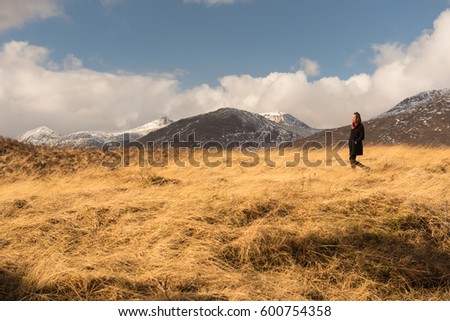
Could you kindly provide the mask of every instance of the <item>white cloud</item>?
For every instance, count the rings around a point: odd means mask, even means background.
[[[320,73],[320,66],[318,62],[313,60],[302,57],[300,60],[300,65],[307,76],[318,76]]]
[[[398,43],[385,43],[383,44],[372,44],[372,48],[376,53],[376,54],[372,61],[378,67],[389,64],[402,61],[403,59],[407,58],[406,53],[406,47]]]
[[[253,1],[251,0],[183,0],[183,2],[189,4],[189,3],[200,4],[204,4],[208,6],[222,5],[225,4],[245,3],[249,3]]]
[[[38,20],[42,20],[62,15],[63,12],[58,0],[41,0],[37,1],[21,0],[0,0],[0,31],[7,30],[13,28],[18,28],[30,21]]]
[[[82,61],[70,54],[61,62],[50,61],[48,49],[23,42],[7,42],[0,51],[0,134],[13,136],[40,125],[45,125],[63,132],[90,129],[107,130],[132,127],[148,122],[164,115],[177,119],[229,106],[256,112],[283,111],[291,113],[313,126],[323,128],[347,124],[352,113],[359,110],[365,120],[385,111],[403,99],[424,90],[450,87],[450,9],[443,12],[435,21],[433,29],[422,34],[410,45],[391,43],[373,45],[376,70],[371,74],[357,74],[345,80],[335,77],[323,77],[313,81],[308,80],[308,75],[318,70],[318,63],[305,63],[304,69],[293,72],[274,72],[262,77],[254,77],[250,75],[229,75],[221,78],[217,86],[202,85],[190,89],[182,90],[176,74],[158,74],[140,75],[121,72],[111,73],[98,72],[84,67]],[[308,65],[317,67],[307,69]]]
[[[68,132],[83,129],[113,129],[129,127],[166,114],[165,109],[170,108],[170,104],[177,82],[169,75],[140,75],[121,73],[103,73],[83,68],[81,60],[72,55],[68,55],[64,60],[62,65],[49,60],[49,50],[45,48],[34,46],[24,42],[13,42],[6,43],[0,52],[0,127],[3,134],[14,135],[40,124],[45,124],[58,130]]]

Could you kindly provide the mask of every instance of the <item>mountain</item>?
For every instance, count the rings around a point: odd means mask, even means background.
[[[184,142],[188,141],[188,136],[194,133],[196,142],[201,142],[202,146],[207,142],[213,141],[219,143],[224,147],[233,142],[237,142],[241,144],[245,142],[252,142],[255,144],[263,144],[269,133],[273,142],[280,143],[284,141],[292,141],[312,134],[318,131],[298,121],[302,124],[302,128],[286,124],[277,123],[259,114],[233,108],[222,108],[215,111],[179,120],[165,127],[150,133],[139,140],[141,143],[153,142],[155,146],[159,146],[163,142],[173,142],[173,146],[181,146]],[[176,135],[180,136],[180,142],[174,141]]]
[[[377,143],[385,144],[404,143],[419,145],[450,145],[450,89],[444,89],[442,90],[434,90],[420,93],[404,100],[385,113],[374,118],[369,121],[369,128],[376,139]]]
[[[405,99],[386,112],[379,115],[375,118],[382,118],[390,116],[399,114],[404,112],[413,111],[415,108],[425,104],[431,103],[436,100],[440,100],[441,98],[450,94],[450,89],[442,89],[440,90],[434,90],[422,92],[414,96]],[[432,107],[430,110],[431,114],[433,112]]]
[[[423,92],[411,97],[405,99],[387,111],[367,121],[363,121],[366,133],[365,144],[383,144],[387,145],[398,144],[418,145],[427,146],[450,146],[450,89],[442,89]],[[350,125],[328,130],[333,132],[333,141],[348,140]],[[303,139],[296,142],[295,146],[301,146],[307,141],[317,141],[324,144],[324,131]]]
[[[117,141],[121,142],[123,139],[123,134],[130,133],[130,140],[136,140],[153,131],[168,125],[169,124],[174,122],[166,117],[161,118],[136,128],[120,132],[85,131],[82,131],[65,135],[56,132],[45,126],[42,126],[27,132],[17,138],[18,141],[35,145],[63,147],[100,147],[105,143],[111,141]]]
[[[116,135],[123,135],[124,133],[128,133],[134,135],[142,137],[150,132],[164,127],[172,123],[173,123],[173,121],[167,117],[163,117],[161,118],[156,120],[138,127],[128,130],[116,133],[113,134]]]
[[[270,120],[276,123],[286,125],[302,128],[309,129],[310,127],[306,124],[290,114],[285,113],[281,112],[268,112],[270,113],[265,113],[259,114]]]
[[[23,142],[28,143],[35,145],[55,145],[58,141],[63,135],[56,132],[45,126],[42,126],[35,129],[28,131],[22,135],[16,138],[19,142]]]

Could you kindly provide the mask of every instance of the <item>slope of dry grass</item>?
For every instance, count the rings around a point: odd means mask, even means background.
[[[259,165],[251,169],[237,165],[245,156],[234,153],[235,166],[214,168],[170,165],[160,168],[130,166],[113,170],[98,166],[104,156],[98,151],[55,150],[32,147],[2,139],[0,147],[0,298],[12,300],[341,300],[450,300],[450,294],[450,163],[449,150],[444,148],[369,147],[361,160],[373,169],[370,173],[339,166],[308,168],[301,164],[292,168]],[[316,152],[310,159],[323,159],[323,152]]]

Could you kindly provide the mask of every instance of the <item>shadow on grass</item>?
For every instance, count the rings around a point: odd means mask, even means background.
[[[307,270],[320,272],[331,267],[336,274],[356,273],[362,277],[376,282],[406,289],[423,289],[446,290],[450,289],[450,272],[449,268],[450,254],[442,249],[436,241],[428,234],[423,234],[421,238],[417,238],[418,231],[399,231],[395,232],[382,230],[375,231],[363,229],[359,227],[351,227],[344,231],[311,232],[303,237],[293,232],[269,227],[263,227],[249,237],[239,239],[225,246],[219,257],[229,265],[237,269],[248,268],[261,272],[273,270],[280,270],[294,266],[299,266]]]
[[[6,269],[0,268],[0,301],[13,301],[20,300],[21,296],[21,290],[22,278],[12,273]]]

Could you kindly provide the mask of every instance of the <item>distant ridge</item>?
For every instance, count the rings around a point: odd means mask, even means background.
[[[166,117],[162,117],[162,118],[129,130],[118,132],[85,131],[83,131],[64,135],[56,132],[46,126],[42,126],[32,130],[28,131],[22,135],[17,137],[18,141],[35,145],[42,146],[69,147],[100,147],[105,143],[111,141],[123,141],[123,134],[128,133],[130,134],[130,139],[134,140],[138,139],[152,131],[159,129],[173,122],[173,121]]]
[[[189,135],[195,135],[196,141],[204,143],[209,141],[213,141],[224,146],[232,142],[252,142],[258,145],[265,144],[269,134],[273,143],[278,144],[282,142],[295,141],[295,146],[301,146],[307,141],[315,141],[324,143],[324,130],[313,129],[300,120],[289,114],[281,112],[275,112],[258,114],[234,108],[228,107],[214,111],[186,118],[174,122],[166,117],[154,121],[144,125],[127,131],[110,133],[98,131],[85,131],[64,135],[54,131],[48,127],[42,126],[27,132],[16,138],[21,142],[37,145],[65,147],[100,147],[108,141],[122,141],[124,133],[130,133],[130,141],[152,142],[157,146],[164,142],[172,142],[178,134],[181,145],[187,141]],[[416,95],[406,98],[387,111],[373,118],[366,121],[363,114],[363,123],[366,129],[366,144],[404,144],[428,146],[450,145],[450,89],[424,91]],[[332,132],[334,141],[347,140],[349,133],[349,125],[327,130]]]

